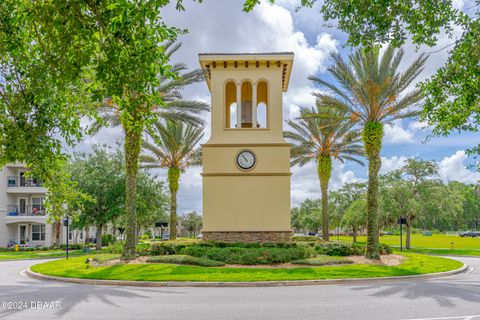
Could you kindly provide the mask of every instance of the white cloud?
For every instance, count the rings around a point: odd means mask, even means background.
[[[465,151],[459,149],[456,153],[449,157],[445,157],[440,163],[439,170],[439,174],[444,180],[451,181],[458,181],[466,183],[477,183],[480,179],[480,173],[471,171],[466,167],[465,162],[467,158]]]
[[[388,144],[396,144],[413,143],[414,141],[413,136],[414,138],[414,132],[408,129],[403,128],[402,124],[402,120],[395,120],[393,124],[385,126],[385,130],[384,142]]]
[[[430,131],[431,129],[427,122],[423,122],[418,120],[413,120],[415,121],[411,121],[408,126],[410,130],[415,131]]]
[[[410,157],[400,156],[393,156],[389,158],[383,157],[381,157],[381,165],[380,174],[385,174],[391,171],[393,171],[401,168],[405,163],[405,161]]]

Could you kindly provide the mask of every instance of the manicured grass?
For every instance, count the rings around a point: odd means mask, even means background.
[[[0,260],[12,260],[31,259],[52,258],[65,257],[65,250],[48,250],[44,251],[38,250],[40,251],[22,251],[14,252],[16,251],[8,252],[0,252]],[[73,251],[69,251],[69,255],[72,256],[85,255],[81,250],[75,250]]]
[[[306,265],[320,266],[327,265],[346,264],[350,264],[354,262],[343,257],[335,256],[319,255],[319,256],[312,258],[298,260],[292,261],[293,264]]]
[[[435,255],[447,255],[470,256],[480,256],[480,249],[441,249],[419,248],[413,248],[408,250],[404,249],[403,248],[403,252],[416,253],[430,254]],[[395,246],[394,250],[396,253],[400,252],[400,248]]]
[[[193,265],[205,267],[218,267],[226,265],[222,262],[214,260],[202,258],[194,257],[186,255],[163,255],[161,256],[153,256],[148,258],[145,262],[154,263],[172,264]]]
[[[424,236],[420,234],[413,234],[411,240],[411,244],[412,248],[447,249],[475,249],[480,250],[480,238],[465,238],[458,236],[436,235],[428,236]],[[400,246],[400,239],[399,235],[386,235],[380,237],[380,242],[393,246]],[[345,241],[352,242],[352,237],[340,236],[339,239]],[[356,238],[358,242],[366,242],[366,236],[360,236]],[[331,240],[337,240],[337,236],[332,236]],[[405,235],[403,235],[403,244],[405,244]]]
[[[35,272],[54,276],[93,279],[127,280],[148,281],[216,281],[229,282],[244,281],[248,282],[257,281],[292,280],[332,279],[347,278],[362,278],[396,276],[414,275],[452,270],[461,267],[462,263],[451,259],[415,254],[404,254],[407,258],[401,265],[392,267],[373,265],[351,265],[314,267],[284,268],[212,268],[193,266],[186,266],[167,264],[125,264],[106,267],[88,267],[85,261],[85,257],[78,257],[67,260],[63,259],[44,263],[32,266],[31,269]]]

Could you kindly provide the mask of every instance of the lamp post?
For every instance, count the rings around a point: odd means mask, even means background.
[[[70,258],[69,257],[69,216],[67,215],[64,221],[64,226],[66,226],[66,259]]]

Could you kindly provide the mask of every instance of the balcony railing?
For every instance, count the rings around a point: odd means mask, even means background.
[[[7,187],[40,187],[42,186],[42,182],[32,178],[21,177],[15,176],[10,176],[8,177],[7,178]]]
[[[45,214],[45,208],[41,205],[8,205],[7,208],[7,216],[44,216]]]

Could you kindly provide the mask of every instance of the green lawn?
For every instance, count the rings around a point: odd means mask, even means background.
[[[47,250],[43,251],[39,250],[40,251],[22,251],[14,252],[16,251],[6,252],[0,252],[0,260],[11,260],[32,259],[50,258],[65,257],[65,250]],[[81,250],[73,250],[68,252],[70,256],[76,256],[84,254]]]
[[[464,249],[475,249],[480,250],[480,238],[465,238],[458,236],[435,235],[429,236],[424,236],[420,234],[413,234],[411,240],[411,246],[415,248],[437,248],[453,249]],[[383,243],[394,246],[400,246],[400,239],[399,235],[386,235],[380,237],[380,241]],[[340,236],[339,239],[345,241],[352,241],[352,237],[344,236]],[[362,242],[366,242],[366,237],[364,236],[357,237],[357,241]],[[330,240],[337,240],[337,236],[332,236]],[[403,235],[403,243],[405,246],[405,235]]]
[[[372,265],[354,265],[290,268],[219,268],[163,264],[122,264],[106,267],[90,267],[85,262],[85,257],[76,257],[66,261],[65,259],[52,261],[32,266],[31,269],[35,272],[55,276],[91,279],[128,280],[147,281],[214,281],[229,282],[244,281],[248,282],[257,281],[327,279],[380,277],[414,275],[452,270],[461,267],[462,263],[451,259],[415,254],[404,254],[408,258],[399,266],[391,267]]]

